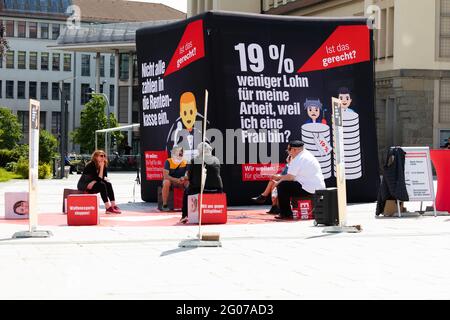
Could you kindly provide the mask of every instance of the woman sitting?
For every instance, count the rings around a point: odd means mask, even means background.
[[[115,198],[112,186],[107,177],[107,169],[108,161],[105,153],[101,150],[96,150],[92,155],[91,160],[84,169],[83,173],[78,182],[77,186],[78,190],[87,192],[93,194],[100,193],[106,209],[106,213],[121,213],[115,202]]]

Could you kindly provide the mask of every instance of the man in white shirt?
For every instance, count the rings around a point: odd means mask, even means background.
[[[290,204],[290,198],[314,194],[317,189],[322,189],[326,188],[320,164],[313,154],[304,148],[304,142],[297,140],[295,140],[288,143],[288,151],[291,157],[291,160],[287,174],[281,177],[277,184],[279,206],[280,208],[280,214],[274,218],[279,219],[293,219],[293,215]]]

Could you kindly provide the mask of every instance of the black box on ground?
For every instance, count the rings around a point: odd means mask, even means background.
[[[328,226],[335,226],[339,224],[338,201],[337,188],[328,188],[326,189],[322,189],[316,190],[314,201],[314,217],[316,224]]]

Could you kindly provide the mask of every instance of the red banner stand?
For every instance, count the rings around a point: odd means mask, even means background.
[[[445,211],[450,212],[450,176],[448,173],[448,169],[450,166],[450,150],[430,150],[430,156],[434,166],[436,170],[437,178],[437,190],[435,202],[436,210],[441,211]]]
[[[69,226],[81,226],[98,225],[99,221],[98,210],[98,198],[97,194],[72,194],[67,197],[67,222]]]

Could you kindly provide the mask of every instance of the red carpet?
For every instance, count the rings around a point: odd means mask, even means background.
[[[171,212],[163,213],[155,209],[150,212],[127,211],[123,210],[122,214],[104,214],[101,209],[99,226],[108,227],[139,227],[162,226],[185,226],[179,222],[181,216],[181,212]],[[238,210],[228,209],[228,219],[227,224],[252,224],[298,222],[306,220],[280,221],[276,220],[273,215],[265,214],[266,209],[256,210]],[[65,214],[59,213],[40,213],[38,219],[39,226],[67,226],[67,218]],[[28,220],[7,220],[2,217],[0,220],[0,224],[9,224],[28,225]]]

